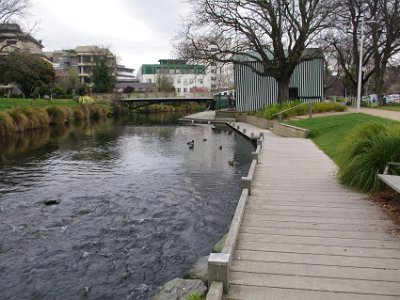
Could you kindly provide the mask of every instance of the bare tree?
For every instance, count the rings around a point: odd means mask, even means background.
[[[187,0],[191,5],[192,11],[184,26],[184,30],[178,35],[178,41],[175,45],[179,56],[189,59],[226,63],[231,62],[248,66],[258,75],[275,77],[278,84],[278,102],[288,100],[290,78],[296,66],[302,61],[312,59],[311,55],[305,56],[305,48],[314,45],[321,32],[329,26],[336,16],[333,12],[338,8],[337,0],[191,0]],[[255,65],[249,61],[261,63]]]
[[[391,59],[400,52],[400,0],[347,0],[343,2],[342,10],[338,14],[339,20],[327,36],[327,40],[336,54],[336,58],[340,65],[343,77],[347,82],[350,88],[355,94],[357,82],[360,40],[361,26],[362,18],[364,18],[364,52],[362,66],[362,85],[364,85],[372,79],[374,92],[382,95],[385,73],[386,69]]]
[[[29,0],[0,0],[0,24],[8,23],[12,22],[16,22],[18,18],[24,15],[29,4]]]

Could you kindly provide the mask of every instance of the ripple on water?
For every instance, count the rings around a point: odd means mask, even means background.
[[[149,299],[161,285],[172,278],[184,276],[186,271],[197,258],[209,253],[213,244],[225,233],[240,195],[239,180],[247,171],[251,157],[252,146],[240,136],[233,135],[222,129],[214,131],[206,127],[142,127],[112,125],[91,130],[91,135],[76,139],[77,131],[58,141],[57,147],[41,148],[36,157],[34,149],[24,158],[0,166],[1,254],[0,294],[5,298],[22,299],[56,299],[61,297],[72,299],[90,298],[109,299]],[[188,150],[186,142],[193,139],[201,141],[206,137],[208,142],[196,144],[194,151]],[[54,206],[44,206],[43,199],[58,199],[60,203]],[[226,157],[235,157],[239,164],[233,167],[226,164]],[[219,150],[219,145],[223,145],[223,150]]]

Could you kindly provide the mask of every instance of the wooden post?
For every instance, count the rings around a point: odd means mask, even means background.
[[[242,177],[241,180],[241,188],[243,189],[247,189],[249,190],[249,194],[251,194],[251,178],[249,177]]]
[[[309,102],[309,118],[312,118],[312,102]]]

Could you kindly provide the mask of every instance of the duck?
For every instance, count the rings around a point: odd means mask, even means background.
[[[194,145],[194,140],[187,142],[187,145]]]
[[[207,138],[203,138],[203,142],[206,142],[207,140]]]
[[[193,150],[194,148],[194,144],[190,144],[189,147],[190,150]]]
[[[219,149],[222,150],[222,146],[223,145],[219,146]]]
[[[228,160],[228,164],[231,166],[234,166],[235,162],[234,164],[234,160]]]

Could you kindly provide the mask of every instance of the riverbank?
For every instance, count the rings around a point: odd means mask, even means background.
[[[53,125],[64,125],[76,121],[81,121],[91,119],[99,119],[105,117],[110,110],[109,106],[102,104],[80,104],[82,105],[70,106],[59,106],[37,107],[20,107],[8,110],[0,111],[0,136],[8,136],[20,132],[30,131],[34,130],[47,128]]]

